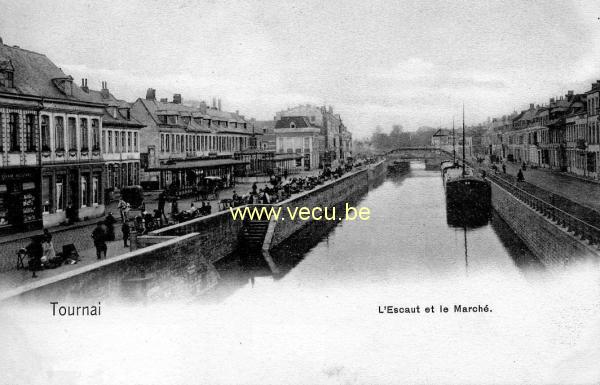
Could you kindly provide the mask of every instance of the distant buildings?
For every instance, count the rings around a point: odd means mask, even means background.
[[[276,113],[275,120],[279,120],[285,117],[304,117],[312,127],[316,127],[320,129],[319,144],[312,147],[319,150],[319,161],[317,167],[329,166],[334,168],[348,161],[352,156],[352,136],[343,123],[339,114],[334,114],[333,107],[319,107],[308,104],[306,104],[284,110]],[[311,168],[315,166],[312,162]],[[275,134],[278,132],[276,127]]]
[[[306,170],[312,170],[318,168],[320,159],[320,154],[324,153],[321,147],[323,143],[321,132],[321,128],[312,124],[306,116],[284,116],[277,120],[274,128],[276,139],[276,149],[278,155],[293,155],[296,161],[296,167]]]
[[[500,160],[527,164],[533,167],[545,168],[568,172],[588,178],[600,179],[600,80],[591,85],[591,89],[584,93],[577,94],[569,90],[566,95],[555,98],[550,98],[547,104],[539,105],[531,103],[528,109],[498,118],[491,119],[482,131],[482,125],[476,127],[469,127],[469,130],[481,132],[480,144],[477,135],[472,135],[472,157],[487,156],[493,161]],[[441,131],[432,137],[432,146],[446,146],[449,137]]]

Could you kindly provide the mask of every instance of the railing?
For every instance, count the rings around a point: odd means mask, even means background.
[[[590,244],[600,246],[600,228],[593,225],[572,215],[549,203],[527,192],[513,184],[493,174],[488,174],[489,179],[518,199],[546,217],[578,236],[583,240],[587,240]]]

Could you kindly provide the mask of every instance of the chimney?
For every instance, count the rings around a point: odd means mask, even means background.
[[[0,44],[3,44],[3,41],[1,37],[0,38]]]
[[[530,109],[534,109],[534,103],[530,103]]]
[[[147,91],[146,96],[146,100],[156,100],[156,90],[153,88],[148,88]]]
[[[550,103],[554,103],[555,102],[555,98],[550,98]]]
[[[173,103],[176,104],[182,104],[182,99],[181,94],[174,94],[173,97]]]
[[[84,92],[89,93],[89,89],[87,85],[87,79],[83,79],[83,77],[81,83],[81,88]]]
[[[206,114],[207,108],[208,107],[205,101],[201,101],[199,107],[200,111],[204,114]]]
[[[218,110],[221,111],[222,109],[222,105],[220,97],[218,100]]]
[[[239,110],[236,110],[236,115],[239,116]]]
[[[216,109],[217,105],[216,107],[216,98],[213,97],[212,102],[212,108],[215,109]]]
[[[330,114],[333,114],[333,108],[330,104],[329,106],[329,110],[328,110]]]
[[[107,87],[107,82],[105,81],[103,81],[102,84],[101,94],[103,99],[108,99],[109,97],[109,91]]]

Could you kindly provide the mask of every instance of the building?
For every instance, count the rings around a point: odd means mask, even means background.
[[[323,152],[320,147],[324,141],[322,137],[321,128],[312,124],[306,116],[284,116],[277,120],[274,128],[277,144],[276,143],[277,154],[281,156],[285,154],[291,155],[296,154],[296,167],[306,170],[318,169],[321,160],[320,157]]]
[[[328,166],[334,168],[344,163],[351,155],[352,143],[352,138],[351,134],[344,125],[339,114],[334,114],[332,105],[327,108],[325,106],[319,107],[308,104],[291,108],[276,113],[275,120],[279,120],[284,117],[305,117],[312,127],[318,127],[320,131],[322,143],[320,146],[319,163],[318,167]]]
[[[118,191],[123,187],[140,184],[140,129],[145,126],[131,116],[131,104],[117,99],[109,90],[106,82],[102,82],[102,87],[100,91],[90,90],[87,84],[87,79],[83,79],[81,89],[92,97],[95,102],[104,104],[101,134],[101,147],[92,147],[91,151],[102,151],[102,156],[105,163],[105,176],[103,186],[106,192]]]
[[[0,150],[2,157],[0,168],[0,231],[7,232],[53,226],[65,221],[67,208],[71,207],[70,214],[81,219],[98,217],[104,214],[102,182],[104,176],[102,155],[100,149],[100,129],[102,122],[104,105],[96,102],[73,82],[73,78],[67,75],[44,55],[17,47],[5,45],[0,41]]]
[[[145,126],[140,130],[140,145],[142,169],[140,175],[142,185],[148,188],[161,189],[173,185],[183,192],[190,190],[201,178],[208,176],[217,176],[223,178],[227,185],[237,173],[243,173],[245,161],[233,159],[235,152],[246,150],[257,143],[257,133],[252,132],[252,128],[241,114],[221,111],[221,102],[214,99],[211,108],[202,102],[199,107],[184,106],[181,94],[175,94],[171,102],[166,99],[156,100],[156,90],[149,88],[145,98],[139,98],[131,106],[131,115]]]

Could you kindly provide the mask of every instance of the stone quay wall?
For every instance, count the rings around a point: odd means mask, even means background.
[[[23,301],[32,302],[43,302],[91,299],[92,305],[99,301],[109,302],[113,299],[133,298],[139,299],[142,291],[155,298],[174,298],[177,293],[190,294],[202,287],[205,283],[203,279],[209,269],[206,259],[197,250],[197,234],[194,233],[175,238],[141,249],[129,252],[94,264],[71,270],[55,276],[39,280],[1,294],[0,301],[4,304]],[[145,290],[140,290],[143,285]]]
[[[349,173],[334,181],[329,182],[312,190],[278,204],[276,205],[282,207],[281,214],[281,218],[276,222],[270,243],[270,248],[276,247],[297,231],[310,222],[300,219],[297,215],[293,220],[289,214],[288,209],[293,212],[297,208],[306,207],[310,208],[317,207],[332,207],[351,200],[351,197],[364,194],[368,190],[369,178],[380,179],[385,171],[384,161],[374,165],[370,165],[363,169]],[[336,217],[345,217],[344,207],[336,208]]]
[[[497,184],[492,182],[492,206],[513,231],[521,238],[535,256],[545,265],[566,264],[569,260],[593,256],[598,256],[598,251],[563,228],[515,197],[506,190]]]

